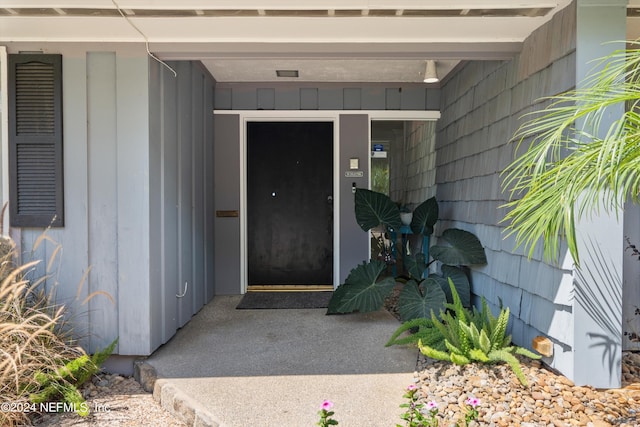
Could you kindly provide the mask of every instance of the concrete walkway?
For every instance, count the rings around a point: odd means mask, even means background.
[[[385,348],[384,344],[399,325],[398,321],[385,311],[375,313],[325,316],[326,309],[284,310],[235,310],[241,296],[218,296],[199,313],[169,342],[136,367],[142,385],[153,386],[154,396],[167,409],[181,416],[188,425],[238,427],[292,427],[315,426],[319,419],[317,415],[324,398],[334,402],[335,417],[342,426],[392,427],[400,422],[402,396],[407,385],[412,384],[418,350],[398,347]]]

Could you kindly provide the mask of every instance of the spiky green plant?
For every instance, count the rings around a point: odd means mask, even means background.
[[[388,347],[394,345],[416,345],[421,341],[424,345],[428,345],[440,350],[445,350],[444,342],[444,338],[438,329],[434,327],[432,320],[427,318],[417,318],[406,322],[402,323],[400,327],[396,330],[385,345]],[[405,332],[409,332],[409,334],[402,336]]]
[[[447,304],[448,311],[441,310],[438,319],[432,310],[430,319],[423,318],[404,323],[392,336],[387,345],[417,343],[420,350],[425,356],[435,359],[447,361],[460,365],[464,365],[472,362],[491,363],[505,362],[510,366],[522,385],[528,386],[516,354],[535,359],[542,357],[524,348],[511,345],[511,335],[506,334],[509,317],[509,308],[503,308],[497,318],[492,314],[484,298],[482,300],[482,307],[480,311],[475,308],[471,311],[463,307],[462,303],[453,283],[450,279],[449,284],[453,298],[453,304]],[[399,338],[402,333],[417,328],[417,332],[407,337]]]
[[[52,372],[40,371],[35,374],[35,380],[38,385],[38,389],[29,395],[29,400],[34,403],[41,403],[53,400],[55,398],[60,397],[62,402],[72,404],[78,414],[82,416],[88,416],[88,406],[82,404],[85,400],[78,388],[101,369],[100,367],[112,353],[116,345],[118,340],[116,339],[107,347],[91,356],[84,354],[70,361],[63,366],[57,369]]]

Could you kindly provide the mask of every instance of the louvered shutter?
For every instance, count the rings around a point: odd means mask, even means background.
[[[10,218],[11,225],[17,227],[40,227],[55,226],[64,226],[62,132],[62,55],[36,54],[15,54],[8,57],[9,73],[9,104]]]

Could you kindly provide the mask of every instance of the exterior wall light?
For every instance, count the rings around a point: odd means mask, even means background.
[[[426,65],[424,77],[424,83],[436,83],[440,81],[437,74],[436,69],[436,64],[434,60],[427,60]]]

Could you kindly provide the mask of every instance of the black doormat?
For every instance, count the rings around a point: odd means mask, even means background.
[[[326,308],[333,293],[329,291],[319,291],[315,292],[247,292],[235,309],[298,309],[321,308]]]

